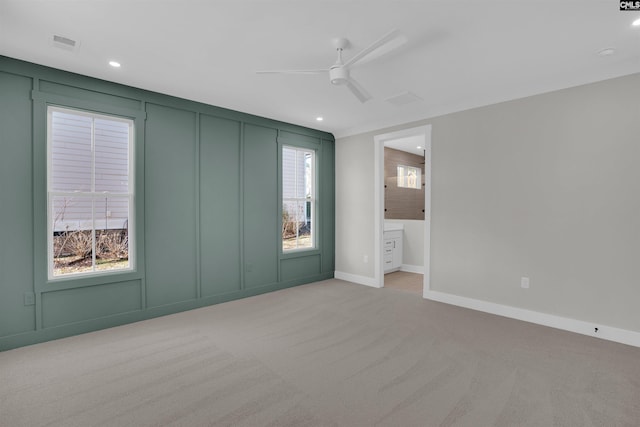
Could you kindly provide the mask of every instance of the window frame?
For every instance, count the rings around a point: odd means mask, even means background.
[[[136,160],[136,118],[112,113],[99,112],[83,108],[79,108],[47,103],[45,112],[46,120],[46,180],[45,187],[46,199],[47,261],[47,282],[56,282],[86,278],[91,278],[136,272],[137,267],[136,244]],[[95,154],[92,147],[92,166],[91,175],[92,191],[55,191],[51,189],[53,168],[53,140],[53,125],[52,114],[57,111],[64,113],[100,119],[122,122],[128,124],[128,193],[111,193],[95,191]],[[128,245],[128,267],[115,269],[96,270],[95,258],[96,230],[96,215],[95,208],[92,208],[91,218],[92,226],[91,230],[92,238],[92,271],[54,275],[54,240],[53,217],[54,197],[67,195],[92,200],[103,199],[106,193],[116,199],[125,199],[128,203],[127,231]],[[93,124],[92,127],[92,145],[94,144],[93,137]]]
[[[280,165],[281,163],[280,179],[281,183],[279,191],[281,195],[280,205],[281,209],[281,213],[284,212],[284,206],[285,202],[290,201],[310,203],[310,221],[311,227],[310,234],[311,246],[305,247],[298,247],[296,242],[296,248],[284,249],[284,240],[282,237],[282,232],[280,232],[280,253],[285,256],[303,252],[314,251],[318,251],[318,217],[317,213],[318,209],[318,177],[319,149],[309,147],[283,143],[280,152]],[[311,193],[310,197],[298,198],[299,197],[288,198],[284,196],[284,174],[285,170],[284,159],[284,149],[294,150],[297,154],[298,152],[311,153],[312,157],[311,164]],[[282,230],[283,224],[283,217],[282,213],[279,217],[280,230]],[[296,235],[296,239],[300,238]]]

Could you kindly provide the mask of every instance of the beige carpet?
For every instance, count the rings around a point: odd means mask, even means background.
[[[369,287],[331,280],[88,334],[0,353],[0,425],[7,426],[362,426],[634,426],[640,425],[640,349],[423,300],[409,293]]]

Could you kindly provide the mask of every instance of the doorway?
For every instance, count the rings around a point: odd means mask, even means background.
[[[385,258],[385,243],[389,243],[385,237],[385,195],[384,150],[386,145],[394,146],[399,140],[415,145],[414,150],[419,146],[424,156],[424,199],[423,246],[422,297],[429,290],[430,262],[430,231],[431,219],[430,215],[431,195],[431,125],[426,125],[399,131],[374,136],[374,165],[375,193],[374,198],[375,210],[374,215],[375,237],[375,281],[378,287],[385,287],[385,270],[389,271],[388,260]],[[389,285],[393,287],[416,287],[411,282],[415,283],[417,270],[406,264],[401,270],[388,276]],[[395,223],[391,220],[386,222],[389,229],[405,225],[400,222]],[[410,221],[407,225],[414,227]]]

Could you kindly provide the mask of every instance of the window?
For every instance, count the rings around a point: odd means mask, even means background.
[[[282,154],[282,192],[283,196],[282,219],[282,251],[315,248],[315,154],[313,150],[284,146]]]
[[[421,189],[421,169],[417,167],[398,165],[397,168],[397,186],[400,187],[406,188]]]
[[[81,274],[92,274],[133,269],[132,249],[134,192],[133,173],[133,120],[50,106],[48,112],[47,146],[48,150],[47,192],[48,216],[48,252],[49,278],[53,279]]]

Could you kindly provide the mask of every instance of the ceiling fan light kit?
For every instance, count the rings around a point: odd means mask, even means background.
[[[311,74],[324,73],[328,72],[331,84],[338,86],[344,86],[362,103],[366,102],[372,98],[367,91],[355,80],[350,75],[350,67],[363,60],[368,57],[372,58],[381,56],[399,47],[406,41],[397,30],[393,30],[378,40],[356,54],[345,63],[342,58],[342,51],[349,46],[349,41],[345,38],[337,38],[333,39],[333,44],[337,52],[337,60],[329,69],[297,70],[275,70],[257,71],[258,74],[273,74],[277,73],[296,74]],[[395,42],[392,46],[390,42]]]
[[[330,80],[333,85],[342,85],[346,84],[349,79],[349,73],[347,69],[341,66],[333,66],[329,71],[330,76]]]

